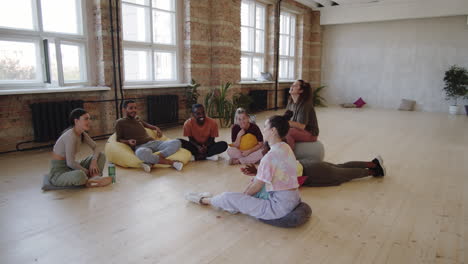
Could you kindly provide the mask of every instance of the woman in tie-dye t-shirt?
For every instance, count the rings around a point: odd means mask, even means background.
[[[301,201],[298,189],[297,172],[297,163],[293,152],[287,143],[282,142],[282,138],[287,135],[289,128],[288,120],[281,116],[271,116],[265,123],[263,134],[264,139],[271,146],[271,150],[262,158],[255,178],[247,187],[243,193],[227,192],[221,194],[213,197],[210,193],[197,193],[193,192],[186,195],[186,199],[199,204],[210,205],[234,213],[239,212],[250,215],[259,219],[269,220],[281,218],[291,212]],[[253,197],[265,186],[269,196],[265,199]]]

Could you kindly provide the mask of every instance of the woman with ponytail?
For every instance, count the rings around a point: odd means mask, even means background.
[[[108,185],[112,181],[110,177],[102,177],[102,173],[106,160],[105,155],[97,150],[96,143],[90,137],[87,132],[90,128],[90,115],[84,109],[78,108],[70,112],[69,121],[71,126],[61,135],[54,146],[52,155],[51,168],[49,174],[49,180],[51,184],[62,187],[69,186],[76,186],[85,185],[88,187],[100,187]],[[93,154],[78,162],[75,160],[75,156],[78,152],[82,143],[86,144],[93,150]]]
[[[295,142],[314,142],[318,140],[319,130],[317,119],[312,98],[312,89],[309,83],[302,80],[296,80],[291,86],[289,92],[291,96],[286,107],[287,109],[285,116],[290,117],[289,125],[291,127],[287,136],[286,139],[291,148],[294,150]]]

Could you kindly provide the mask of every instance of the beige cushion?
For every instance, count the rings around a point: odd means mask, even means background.
[[[398,109],[398,110],[407,111],[413,111],[416,101],[412,100],[404,99],[402,99],[400,106]]]

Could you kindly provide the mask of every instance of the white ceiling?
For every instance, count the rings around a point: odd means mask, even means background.
[[[334,24],[369,22],[390,20],[407,19],[431,17],[451,16],[458,15],[468,15],[468,0],[296,0],[296,1],[321,12],[321,25]]]

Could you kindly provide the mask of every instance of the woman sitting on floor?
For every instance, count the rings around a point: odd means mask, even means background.
[[[213,197],[210,193],[187,193],[186,199],[195,203],[206,205],[211,205],[229,212],[234,213],[240,212],[264,220],[278,219],[290,213],[301,201],[298,189],[297,172],[297,166],[294,154],[290,147],[281,140],[287,133],[289,129],[288,121],[282,116],[273,116],[266,120],[263,132],[264,137],[271,147],[271,149],[261,160],[256,176],[243,193],[231,192],[226,192]],[[269,195],[268,199],[262,199],[254,197],[263,187],[264,185]]]
[[[244,108],[238,108],[235,113],[235,123],[232,127],[231,132],[232,143],[228,149],[227,152],[230,158],[230,165],[241,164],[257,163],[263,156],[262,152],[263,138],[261,131],[255,123],[250,123],[250,117]]]
[[[313,104],[312,91],[310,84],[302,80],[296,80],[291,86],[289,92],[291,96],[286,107],[291,113],[291,119],[289,122],[291,128],[286,137],[287,142],[294,151],[295,142],[314,142],[318,140],[319,130],[317,118]]]
[[[108,185],[112,181],[110,177],[101,177],[106,160],[105,155],[97,150],[96,144],[89,136],[86,131],[90,130],[90,115],[84,109],[76,108],[70,114],[69,120],[71,127],[62,134],[57,141],[53,149],[49,179],[50,183],[56,186],[76,186],[85,185],[88,187],[100,187]],[[93,151],[93,155],[87,157],[79,162],[75,161],[75,155],[79,150],[81,143],[86,143]]]

